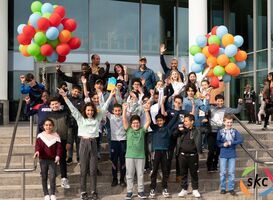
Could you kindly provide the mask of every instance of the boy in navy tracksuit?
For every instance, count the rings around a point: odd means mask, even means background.
[[[224,117],[224,123],[225,127],[224,128],[219,130],[217,136],[217,145],[219,146],[220,150],[220,182],[221,194],[225,194],[226,192],[226,168],[227,166],[228,174],[228,191],[232,196],[236,195],[235,190],[234,192],[235,178],[235,173],[236,151],[236,145],[240,144],[244,141],[243,140],[240,134],[236,129],[232,128],[233,118],[231,114],[225,114]]]
[[[176,111],[175,114],[170,122],[166,125],[165,124],[165,116],[161,114],[157,114],[155,118],[156,120],[156,125],[152,123],[151,123],[150,127],[151,127],[153,131],[152,134],[152,152],[153,168],[151,176],[151,183],[150,187],[151,189],[150,194],[150,198],[155,198],[155,196],[156,182],[159,165],[161,165],[162,172],[163,176],[162,185],[162,190],[163,188],[162,195],[165,197],[169,197],[169,194],[167,188],[168,170],[167,166],[168,162],[168,151],[170,144],[170,139],[172,135],[172,131],[171,128],[175,123],[178,119],[179,113],[180,112]]]

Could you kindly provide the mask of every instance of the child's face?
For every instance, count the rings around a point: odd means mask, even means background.
[[[201,83],[201,85],[202,89],[206,90],[207,88],[208,90],[209,86],[207,82],[205,81]]]
[[[92,102],[96,105],[99,105],[99,96],[98,95],[94,95],[92,98]]]
[[[194,123],[194,120],[191,121],[188,117],[185,117],[184,120],[184,126],[187,128],[192,128]]]
[[[103,89],[103,84],[99,82],[100,83],[96,83],[94,87],[96,89],[94,90],[98,90],[102,91]]]
[[[139,82],[134,82],[132,86],[133,88],[133,90],[138,91],[140,88],[141,87]]]
[[[163,88],[163,82],[162,81],[158,81],[156,85],[156,88]]]
[[[217,107],[221,108],[222,107],[224,106],[224,100],[222,99],[217,99],[216,102]]]
[[[56,101],[51,101],[50,103],[50,107],[52,110],[53,111],[59,111],[61,107],[61,106],[60,102]]]
[[[190,97],[194,97],[195,93],[194,95],[194,90],[191,88],[189,88],[187,92],[186,90],[187,94],[187,96]]]
[[[180,98],[176,98],[174,101],[174,106],[175,110],[180,110],[183,104],[181,99]]]
[[[80,90],[79,90],[75,88],[71,91],[72,96],[75,97],[79,97],[80,93]]]
[[[44,125],[43,126],[44,130],[47,132],[52,132],[53,130],[53,125],[51,121],[45,121]]]
[[[156,122],[159,127],[163,127],[163,126],[165,122],[165,120],[161,118],[157,118],[159,119],[156,119]]]
[[[226,129],[231,129],[232,128],[233,120],[234,119],[224,119],[224,124]]]
[[[85,110],[85,113],[88,118],[92,118],[94,114],[94,110],[92,106],[87,106]]]
[[[139,130],[140,128],[140,121],[138,120],[133,120],[131,124],[132,129],[135,130]]]
[[[189,78],[190,82],[195,83],[196,79],[196,76],[193,74],[191,74]]]
[[[156,102],[157,104],[159,97],[159,95],[158,94],[154,94],[153,97],[154,102]]]
[[[171,75],[171,79],[174,81],[177,81],[178,79],[178,73],[175,71],[173,71]]]
[[[43,102],[44,103],[48,102],[49,98],[49,96],[47,92],[43,92],[41,98]]]
[[[119,83],[116,85],[117,89],[121,90],[123,85],[121,84],[123,83]]]
[[[120,107],[114,107],[113,109],[113,113],[114,115],[119,117],[120,116],[121,116],[122,111]]]

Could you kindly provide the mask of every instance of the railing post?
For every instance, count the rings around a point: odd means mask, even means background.
[[[33,116],[30,116],[30,144],[33,145]]]
[[[22,200],[25,200],[25,172],[22,172],[21,177],[21,196]],[[25,166],[25,157],[23,154],[22,159],[22,167],[24,170]]]
[[[254,177],[254,181],[256,177],[256,176],[258,173],[258,163],[256,162],[254,162],[254,173],[255,171]],[[258,200],[258,187],[255,187],[254,190],[254,199],[257,200]],[[255,158],[257,161],[258,157],[258,152],[256,149],[255,154]]]

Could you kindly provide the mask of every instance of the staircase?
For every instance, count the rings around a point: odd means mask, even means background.
[[[241,178],[242,173],[246,167],[253,166],[254,163],[242,148],[238,146],[237,151],[238,158],[236,164],[236,189],[238,196],[234,197],[228,194],[222,195],[219,194],[219,173],[208,173],[206,169],[206,153],[200,157],[199,167],[200,165],[199,180],[199,190],[202,196],[202,199],[209,200],[229,199],[240,200],[250,200],[255,198],[253,196],[247,197],[240,191],[239,184],[240,179],[244,180],[246,184],[246,179]],[[0,127],[0,199],[4,199],[17,200],[21,199],[21,173],[8,173],[3,171],[7,157],[13,128],[14,127],[11,125]],[[108,159],[109,156],[106,143],[102,144],[103,158],[99,164],[99,168],[103,175],[98,177],[98,193],[100,198],[106,200],[118,200],[123,199],[126,193],[126,189],[119,186],[111,187],[112,176],[111,175],[111,163]],[[79,164],[74,163],[68,167],[68,178],[72,189],[64,189],[60,187],[60,176],[57,177],[57,191],[56,195],[58,199],[79,199],[80,193],[80,186],[79,182],[80,178],[79,173]],[[33,200],[43,199],[43,194],[42,190],[39,164],[36,171],[31,173],[26,173],[26,199]],[[19,124],[15,141],[14,149],[14,153],[34,153],[34,146],[29,145],[29,124]],[[261,142],[270,147],[273,153],[273,142],[272,131],[261,131],[261,126],[253,125],[248,125],[248,127],[256,137],[260,139]],[[173,169],[169,182],[169,190],[172,195],[172,199],[180,199],[177,195],[181,189],[179,184],[175,182],[175,172]],[[244,138],[244,144],[248,149],[252,149],[256,147],[252,139],[236,122],[234,127],[241,131]],[[21,167],[21,158],[12,156],[11,167]],[[159,175],[157,191],[158,193],[157,199],[165,199],[161,194],[161,178]],[[145,174],[145,190],[148,196],[150,181],[149,174]],[[268,154],[264,152],[258,152],[258,158],[265,160],[270,160]],[[28,156],[26,159],[26,166],[32,167],[33,163],[32,156]],[[265,177],[267,176],[258,168],[258,172],[260,176]],[[261,199],[273,199],[273,193],[266,197]],[[183,199],[195,199],[189,194],[187,198]],[[268,166],[269,171],[273,171],[273,166]],[[266,188],[261,187],[259,191],[264,191]],[[253,149],[250,154],[256,155]],[[248,177],[254,176],[254,171]],[[270,186],[273,184],[268,181]],[[188,191],[192,191],[190,187]],[[251,189],[249,191],[254,192]],[[135,187],[135,192],[137,191]]]

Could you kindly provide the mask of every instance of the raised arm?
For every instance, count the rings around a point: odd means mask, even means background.
[[[123,111],[122,116],[123,126],[126,131],[129,127],[129,126],[127,118],[127,112],[128,104],[127,103],[123,103],[122,108],[123,106],[123,110],[122,113]]]
[[[165,110],[165,103],[167,96],[164,96],[162,100],[161,107],[161,114],[165,116],[167,116],[167,112]]]
[[[148,102],[144,105],[144,109],[146,121],[144,125],[144,129],[147,130],[148,130],[149,127],[151,122],[150,113],[149,114],[150,107],[150,103]]]
[[[85,98],[86,97],[88,97],[88,92],[89,94],[87,87],[87,78],[86,80],[85,76],[81,76],[81,80],[83,85],[83,90]]]
[[[56,68],[58,76],[64,81],[74,84],[77,84],[77,81],[75,77],[70,77],[65,75],[64,72],[62,72],[60,68],[62,67],[59,65],[57,65]]]
[[[238,104],[237,108],[226,108],[225,114],[226,113],[237,114],[241,112],[243,108],[243,104],[242,106],[243,102],[243,100],[242,99],[238,99]]]
[[[165,44],[161,44],[160,47],[160,62],[163,70],[166,75],[167,73],[169,70],[169,69],[166,64],[163,53],[166,51]]]

